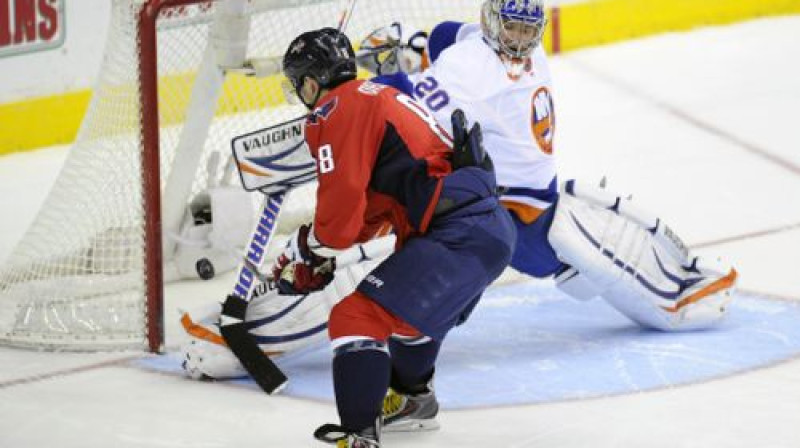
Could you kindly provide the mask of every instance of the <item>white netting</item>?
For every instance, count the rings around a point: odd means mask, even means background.
[[[138,17],[145,0],[114,0],[110,31],[101,72],[90,107],[77,140],[51,192],[37,218],[0,273],[0,343],[62,349],[83,349],[145,347],[146,319],[145,285],[149,278],[143,262],[145,244],[157,244],[161,242],[145,242],[141,159],[141,114],[155,113],[140,106]],[[158,85],[160,160],[164,214],[172,207],[185,208],[192,196],[206,187],[206,161],[212,152],[219,151],[226,161],[230,154],[231,138],[299,115],[303,109],[285,105],[277,76],[257,79],[234,74],[228,75],[218,96],[211,95],[215,116],[208,127],[208,136],[192,143],[192,135],[182,135],[187,119],[196,123],[188,106],[209,39],[209,29],[219,7],[215,1],[198,1],[196,5],[163,8],[158,23]],[[300,32],[324,26],[335,26],[348,2],[324,0],[248,0],[247,5],[251,22],[247,51],[248,58],[281,56],[289,42]],[[357,2],[346,32],[355,44],[374,29],[398,20],[426,30],[442,20],[477,20],[480,0],[362,0]],[[188,195],[163,190],[171,174],[188,172],[191,185]],[[200,159],[194,166],[172,166],[181,138]],[[313,192],[294,196],[287,208],[301,210],[312,209]]]
[[[3,338],[14,344],[45,345],[108,343],[112,345],[143,344],[144,314],[142,252],[143,247],[141,185],[138,143],[139,114],[136,82],[137,38],[133,17],[137,6],[116,1],[101,74],[96,86],[93,100],[80,134],[48,198],[34,222],[4,268],[0,280],[0,328]],[[123,310],[123,319],[116,319],[108,310]]]

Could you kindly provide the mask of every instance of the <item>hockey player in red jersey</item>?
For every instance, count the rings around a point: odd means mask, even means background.
[[[283,59],[283,70],[299,98],[311,111],[306,122],[306,139],[316,163],[319,185],[314,222],[297,230],[273,268],[280,289],[288,293],[304,293],[324,287],[331,279],[332,257],[354,244],[368,240],[379,226],[390,223],[397,236],[397,250],[376,268],[330,312],[329,331],[333,352],[333,379],[340,425],[323,425],[314,433],[317,438],[345,447],[379,447],[382,405],[389,385],[418,397],[430,417],[439,410],[430,384],[439,347],[448,331],[465,320],[487,286],[500,274],[509,261],[516,234],[512,220],[499,204],[491,163],[482,150],[478,126],[468,133],[457,113],[453,139],[438,126],[432,116],[409,97],[392,88],[356,79],[354,52],[346,35],[329,28],[303,33],[291,43]]]

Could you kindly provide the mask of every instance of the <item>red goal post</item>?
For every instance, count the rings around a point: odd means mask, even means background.
[[[142,8],[138,16],[139,46],[138,52],[139,56],[140,102],[143,111],[150,112],[141,114],[142,168],[143,197],[145,213],[144,226],[145,242],[162,242],[160,153],[158,102],[158,82],[157,21],[163,9],[192,5],[209,5],[213,2],[206,0],[149,0]],[[146,327],[147,345],[150,352],[160,352],[164,343],[164,310],[163,265],[163,248],[161,244],[145,244],[144,259],[144,267],[150,274],[146,283],[146,313],[148,317]]]

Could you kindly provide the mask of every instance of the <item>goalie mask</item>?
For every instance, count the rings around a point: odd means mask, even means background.
[[[318,82],[321,88],[331,88],[343,82],[356,78],[356,70],[355,53],[347,36],[334,28],[325,28],[304,33],[293,40],[283,58],[283,72],[288,79],[298,97],[311,109],[319,98],[319,92],[310,104],[306,103],[299,94],[305,78],[309,77]]]
[[[527,59],[535,48],[540,44],[547,23],[542,0],[486,0],[483,5],[481,22],[483,33],[488,43],[501,57],[508,67],[510,63],[509,71],[518,76]]]

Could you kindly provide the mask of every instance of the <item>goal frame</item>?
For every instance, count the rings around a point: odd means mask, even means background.
[[[141,10],[138,17],[139,45],[137,54],[139,59],[138,72],[140,83],[140,127],[142,146],[141,169],[142,169],[144,222],[144,268],[147,272],[145,290],[147,320],[146,327],[148,348],[150,352],[157,353],[162,352],[164,345],[164,290],[162,232],[160,157],[157,56],[157,22],[159,14],[164,8],[181,6],[206,2],[204,0],[148,0]]]
[[[160,165],[161,146],[158,79],[158,21],[162,11],[168,8],[177,8],[193,5],[200,6],[205,4],[216,6],[215,19],[208,25],[215,28],[218,20],[224,21],[245,15],[248,0],[146,0],[137,16],[138,46],[137,50],[139,86],[142,187],[143,200],[144,254],[143,267],[147,273],[144,287],[146,316],[146,336],[149,352],[161,352],[164,345],[164,271],[165,252],[174,252],[174,243],[163,237],[166,232],[177,230],[182,220],[181,208],[169,199],[173,197],[183,198],[190,193],[191,177],[176,176],[173,169],[162,193]],[[244,63],[244,53],[240,54],[234,49],[232,55],[221,56],[219,52],[211,51],[213,43],[208,41],[198,73],[198,77],[194,82],[189,107],[196,106],[197,112],[190,112],[186,119],[187,127],[192,126],[188,137],[184,128],[176,152],[176,159],[180,158],[186,171],[195,172],[201,159],[198,154],[192,154],[193,144],[206,142],[214,113],[210,101],[218,101],[226,75],[226,70]],[[216,30],[224,35],[233,32],[229,25]],[[202,93],[194,100],[199,86]],[[246,26],[249,30],[249,19]]]

